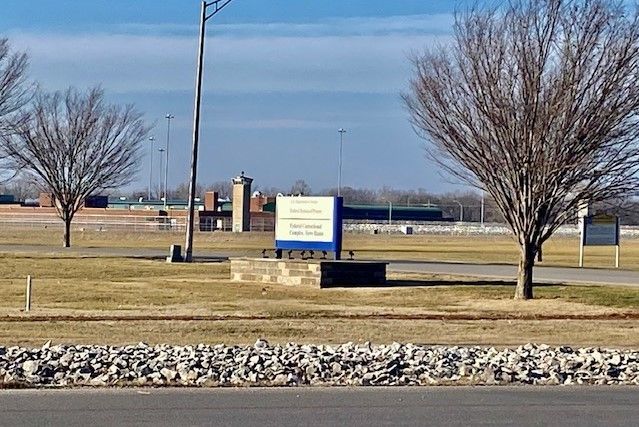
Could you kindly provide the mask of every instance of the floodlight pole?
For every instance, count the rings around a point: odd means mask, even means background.
[[[233,0],[216,0],[210,1],[202,0],[201,5],[201,13],[199,39],[198,55],[196,77],[193,128],[193,138],[189,189],[188,208],[185,253],[184,262],[192,262],[193,230],[194,226],[195,206],[194,207],[197,176],[197,168],[199,137],[200,114],[201,100],[201,92],[203,72],[204,46],[205,40],[205,29],[206,21],[215,15]],[[207,9],[213,6],[213,11],[207,15]]]
[[[163,195],[162,194],[162,180],[161,171],[163,170],[164,166],[165,155],[166,149],[161,147],[158,150],[159,154],[160,152],[159,167],[160,172],[158,175],[158,199],[162,199]]]
[[[341,127],[338,131],[340,135],[340,140],[339,157],[338,164],[339,162],[338,171],[338,189],[337,193],[338,197],[341,196],[341,192],[342,170],[342,163],[343,141],[343,136],[345,132],[346,134],[346,130],[342,128]]]
[[[167,120],[167,124],[166,147],[166,158],[164,174],[164,210],[167,210],[167,205],[168,195],[167,197],[168,189],[168,181],[169,159],[170,133],[170,126],[171,120],[175,117],[169,113],[165,117]]]
[[[151,147],[150,158],[150,172],[149,176],[148,197],[148,201],[150,201],[152,196],[153,166],[154,147],[155,137],[153,136],[152,135],[149,139]]]

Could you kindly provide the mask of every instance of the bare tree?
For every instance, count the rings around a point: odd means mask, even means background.
[[[341,189],[341,194],[344,200],[344,203],[357,204],[371,204],[376,202],[377,194],[375,190],[365,189],[360,189],[347,186],[343,186]],[[335,186],[335,188],[326,189],[321,192],[322,195],[336,196],[338,194],[338,190]]]
[[[311,195],[311,187],[307,184],[305,180],[301,179],[297,179],[299,180],[296,180],[291,188],[290,193],[293,195]]]
[[[145,125],[140,114],[130,105],[122,107],[105,104],[103,90],[95,88],[83,93],[73,89],[52,94],[37,93],[31,108],[16,120],[11,133],[3,136],[2,153],[8,158],[15,169],[34,178],[41,186],[43,190],[52,193],[59,217],[65,222],[63,246],[69,248],[71,222],[87,196],[100,191],[117,188],[131,182],[137,171],[140,143],[145,140],[149,130]]]
[[[12,52],[7,38],[0,38],[0,119],[17,111],[21,108],[29,101],[31,93],[32,86],[28,84],[27,80],[28,58],[26,53]],[[2,123],[4,122],[0,121],[0,130],[3,129]]]
[[[209,191],[218,192],[218,196],[221,198],[232,198],[232,184],[230,180],[226,181],[218,181],[206,186],[204,191]]]
[[[27,81],[28,58],[25,53],[12,52],[7,38],[0,38],[0,134],[5,134],[8,130],[8,122],[11,117],[29,101],[32,87]],[[0,172],[2,172],[3,163],[0,158]]]
[[[179,184],[175,189],[168,189],[168,196],[169,200],[184,200],[188,199],[189,193],[189,182]],[[201,198],[204,197],[204,193],[205,191],[203,186],[198,184],[195,190],[195,197]]]
[[[403,95],[415,129],[427,142],[427,151],[446,171],[488,192],[514,234],[521,251],[515,299],[533,298],[533,268],[536,254],[557,228],[576,215],[577,207],[584,202],[595,203],[622,197],[638,188],[639,153],[637,149],[639,97],[639,18],[625,9],[621,2],[605,0],[510,0],[503,9],[473,9],[456,17],[453,42],[447,46],[432,50],[413,59],[415,74],[410,93]]]

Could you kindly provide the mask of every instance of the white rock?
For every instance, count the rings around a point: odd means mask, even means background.
[[[27,360],[29,361],[25,361],[22,365],[22,369],[26,376],[27,375],[33,375],[39,368],[39,362],[35,360]]]
[[[255,348],[260,349],[268,347],[268,345],[269,345],[267,341],[263,339],[259,339],[255,342],[254,346]]]
[[[160,374],[169,381],[173,381],[176,377],[177,376],[177,372],[174,371],[167,368],[163,368],[160,370]]]
[[[608,361],[608,362],[610,365],[614,365],[616,366],[621,364],[621,358],[619,354],[614,354]]]

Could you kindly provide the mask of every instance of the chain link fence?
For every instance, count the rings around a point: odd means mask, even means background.
[[[186,217],[126,215],[77,215],[72,222],[72,228],[76,230],[99,231],[124,231],[147,232],[180,231],[186,231]],[[6,229],[23,229],[64,228],[64,223],[54,214],[4,214],[0,214],[0,227]]]
[[[73,230],[90,231],[120,231],[143,232],[161,232],[166,231],[181,232],[186,230],[186,216],[173,217],[169,216],[117,215],[82,214],[75,217],[72,223]],[[22,229],[63,228],[64,224],[54,213],[38,213],[30,214],[0,213],[0,229]],[[194,226],[194,230],[205,231],[232,231],[232,219],[228,217],[214,218],[203,217],[201,226],[196,215]],[[264,232],[274,231],[274,218],[266,217],[251,217],[251,231]]]

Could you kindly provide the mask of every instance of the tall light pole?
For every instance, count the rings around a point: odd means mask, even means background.
[[[164,160],[164,154],[166,151],[166,149],[161,147],[161,148],[157,149],[160,154],[160,160],[159,164],[160,172],[163,168]],[[162,191],[162,181],[161,174],[162,173],[158,174],[158,193],[159,197],[161,197]],[[166,202],[165,204],[165,209],[166,207]]]
[[[149,202],[151,200],[152,192],[153,166],[154,146],[155,138],[154,136],[150,136],[149,139],[151,145],[150,154],[150,172],[149,179],[148,194],[148,198]]]
[[[184,262],[192,262],[193,240],[193,234],[195,210],[195,195],[197,176],[197,167],[199,136],[201,97],[201,92],[203,72],[203,67],[206,21],[215,15],[233,0],[214,0],[210,1],[202,0],[201,5],[201,13],[199,39],[195,91],[193,126],[193,138],[189,189],[188,208],[185,253]],[[212,12],[208,13],[207,11],[209,7],[213,7]]]
[[[165,117],[167,120],[167,124],[166,147],[166,158],[164,176],[164,207],[166,211],[167,205],[167,196],[168,180],[169,158],[170,133],[170,128],[171,120],[176,117],[169,113]]]
[[[338,191],[337,193],[338,197],[341,196],[341,188],[342,168],[342,163],[343,141],[343,136],[345,132],[346,134],[346,130],[342,128],[341,127],[338,131],[340,135],[339,161],[338,172]]]

